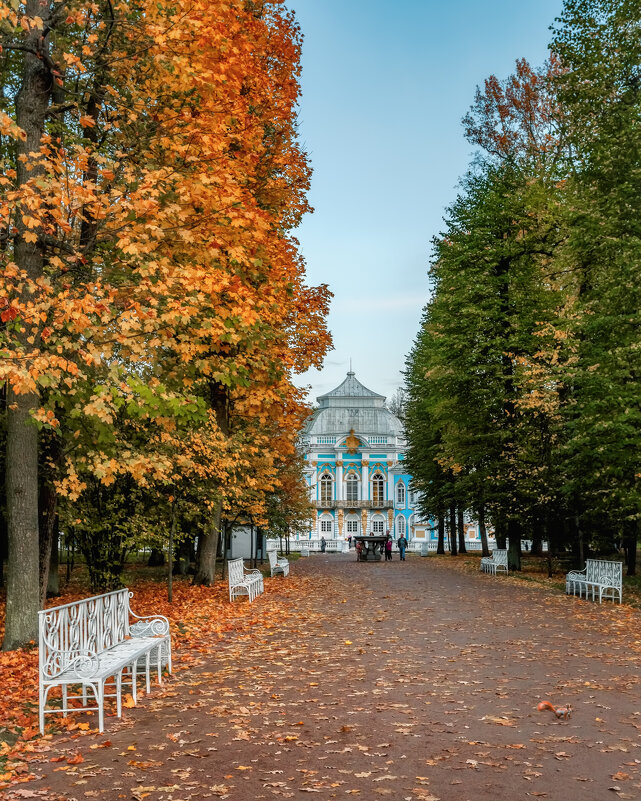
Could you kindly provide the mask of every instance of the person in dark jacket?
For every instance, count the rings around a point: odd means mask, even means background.
[[[397,545],[399,549],[400,555],[400,560],[405,562],[405,553],[407,546],[407,539],[402,535],[397,541]]]

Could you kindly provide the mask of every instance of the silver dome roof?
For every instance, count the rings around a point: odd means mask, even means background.
[[[305,428],[304,436],[334,435],[338,437],[346,435],[353,429],[357,435],[369,436],[373,435],[394,437],[403,435],[403,428],[399,419],[384,406],[385,397],[371,391],[357,380],[354,373],[350,371],[344,381],[332,391],[318,397],[319,408],[315,410]]]

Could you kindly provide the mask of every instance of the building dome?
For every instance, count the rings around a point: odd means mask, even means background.
[[[332,391],[318,397],[319,407],[314,412],[307,424],[304,433],[306,437],[329,436],[339,437],[348,434],[351,430],[363,436],[403,437],[403,429],[401,421],[385,407],[385,397],[371,391],[356,379],[355,374],[350,371],[344,381]]]

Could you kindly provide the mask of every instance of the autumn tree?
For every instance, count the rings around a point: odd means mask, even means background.
[[[160,3],[136,2],[30,2],[1,9],[3,83],[9,89],[1,101],[3,175],[0,199],[5,221],[0,294],[3,354],[2,379],[7,382],[7,512],[10,549],[5,649],[34,638],[38,603],[38,431],[50,431],[63,440],[56,463],[58,492],[79,498],[95,478],[107,487],[130,476],[137,483],[173,481],[174,463],[167,446],[173,435],[190,450],[198,423],[211,433],[216,466],[206,480],[219,482],[210,528],[217,528],[224,484],[238,454],[227,427],[232,404],[255,421],[277,420],[292,390],[290,373],[318,362],[329,342],[324,322],[328,291],[304,286],[304,269],[289,231],[305,211],[309,169],[294,135],[300,36],[292,16],[272,1],[255,8],[238,0]],[[91,445],[91,431],[97,427],[102,436]],[[192,423],[181,418],[193,411]]]

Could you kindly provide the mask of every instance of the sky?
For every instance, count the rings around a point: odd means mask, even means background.
[[[443,216],[473,156],[473,147],[464,139],[461,120],[473,101],[475,90],[491,73],[503,79],[513,72],[516,59],[524,57],[537,66],[547,59],[551,25],[562,9],[561,0],[285,0],[295,12],[304,35],[299,130],[314,171],[309,199],[315,210],[296,231],[311,284],[327,283],[334,295],[328,322],[335,348],[327,356],[322,370],[310,370],[295,379],[298,386],[310,386],[310,400],[340,384],[351,363],[359,381],[388,398],[403,383],[404,362],[418,333],[422,311],[429,298],[428,272],[432,238],[443,230]]]

